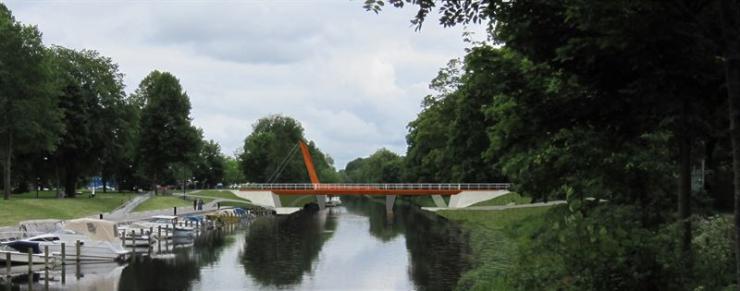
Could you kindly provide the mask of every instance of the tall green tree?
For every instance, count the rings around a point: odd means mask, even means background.
[[[225,184],[230,186],[245,182],[244,174],[239,165],[238,154],[236,157],[228,156],[225,159],[224,166],[224,178]]]
[[[14,19],[10,11],[4,4],[0,3],[0,139],[0,145],[2,161],[3,187],[3,199],[9,199],[12,188],[12,157],[17,153],[51,150],[56,143],[57,136],[63,129],[59,121],[61,115],[56,106],[55,86],[47,50],[43,46],[40,33],[35,26],[24,25]]]
[[[253,132],[246,137],[242,153],[239,157],[241,167],[247,180],[251,182],[286,182],[305,183],[310,182],[304,162],[297,144],[300,140],[305,140],[303,129],[300,123],[293,118],[280,115],[274,115],[259,119],[253,126]],[[333,161],[330,157],[319,150],[314,143],[309,141],[307,145],[312,156],[315,168],[321,182],[332,182],[338,179],[333,166]]]
[[[221,148],[219,144],[212,140],[207,141],[203,141],[201,150],[199,154],[198,161],[195,170],[195,177],[205,188],[212,188],[216,186],[216,184],[224,182],[225,175],[226,159],[221,152]]]
[[[52,50],[55,67],[62,89],[59,106],[64,114],[63,122],[67,130],[58,143],[54,156],[63,173],[63,181],[66,197],[75,197],[77,183],[82,175],[100,175],[102,172],[107,179],[110,174],[109,170],[117,161],[122,159],[127,147],[131,148],[131,122],[123,88],[123,76],[118,70],[118,66],[109,58],[102,56],[95,51],[89,50],[78,51],[56,46]]]
[[[344,172],[345,178],[345,182],[352,183],[401,183],[403,166],[403,157],[385,148],[381,148],[371,155],[365,158],[359,158],[349,162],[345,168]]]
[[[201,137],[199,132],[191,123],[190,111],[191,107],[189,98],[182,88],[178,79],[172,74],[155,70],[146,77],[140,84],[133,98],[143,105],[141,116],[138,144],[139,163],[143,172],[148,176],[156,194],[158,185],[171,171],[173,165],[177,163],[193,166],[200,148]]]

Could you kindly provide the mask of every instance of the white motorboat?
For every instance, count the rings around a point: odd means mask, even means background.
[[[51,253],[56,257],[61,258],[62,254],[62,244],[64,244],[64,259],[74,261],[79,259],[81,261],[121,261],[126,260],[129,256],[130,252],[123,247],[122,242],[117,236],[117,232],[115,223],[109,221],[94,219],[85,218],[65,221],[63,231],[39,235],[23,239],[24,242],[37,243],[40,250],[48,246]],[[79,255],[77,252],[77,243],[79,240]]]

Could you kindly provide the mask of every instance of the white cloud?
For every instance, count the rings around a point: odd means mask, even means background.
[[[443,29],[431,17],[421,33],[413,30],[408,21],[415,12],[411,9],[387,9],[379,15],[363,11],[361,1],[111,1],[17,1],[6,2],[17,19],[25,23],[38,25],[47,44],[55,44],[78,49],[85,48],[97,50],[117,62],[124,74],[128,92],[133,92],[141,79],[153,69],[169,71],[178,77],[191,99],[193,122],[203,129],[207,138],[218,141],[227,155],[238,149],[257,118],[276,113],[293,116],[303,123],[308,138],[333,157],[339,169],[356,157],[369,155],[379,147],[386,147],[401,154],[405,152],[406,125],[419,112],[422,97],[430,92],[426,85],[448,61],[464,54],[461,28]],[[482,26],[473,29],[484,38]]]

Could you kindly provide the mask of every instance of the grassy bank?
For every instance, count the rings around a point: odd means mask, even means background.
[[[524,197],[515,192],[511,192],[504,195],[495,198],[477,203],[471,206],[496,206],[514,204],[512,205],[527,204],[531,203],[531,197]]]
[[[280,200],[283,207],[302,207],[306,204],[312,202],[316,202],[315,196],[311,195],[280,195]]]
[[[156,210],[166,209],[176,207],[188,207],[192,208],[193,204],[193,200],[186,200],[181,197],[177,196],[153,196],[142,203],[136,207],[133,211],[138,212]],[[207,203],[213,199],[205,198],[203,202]]]
[[[506,279],[510,267],[517,253],[517,244],[523,240],[527,240],[530,234],[540,225],[544,223],[544,213],[552,207],[537,207],[535,208],[523,208],[494,211],[483,211],[461,210],[440,211],[438,214],[460,224],[469,235],[471,249],[473,253],[473,260],[471,268],[463,275],[458,283],[457,290],[509,290]]]
[[[247,202],[249,202],[249,200],[240,197],[236,195],[232,192],[227,190],[204,190],[193,193],[192,194],[192,195],[199,196],[203,196],[215,198],[229,199],[236,200],[241,200]]]
[[[55,191],[40,191],[38,200],[36,197],[36,192],[31,192],[13,195],[10,200],[0,200],[0,226],[9,226],[17,224],[20,221],[32,219],[67,219],[83,217],[105,212],[109,212],[131,199],[135,195],[128,193],[96,193],[96,198],[88,198],[88,193],[84,193],[74,198],[55,199]]]

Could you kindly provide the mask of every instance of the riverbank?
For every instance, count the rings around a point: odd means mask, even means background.
[[[80,194],[73,198],[56,199],[54,191],[40,191],[37,200],[35,192],[12,195],[10,200],[6,200],[0,201],[0,226],[12,226],[23,220],[40,219],[70,219],[94,215],[100,213],[110,212],[124,204],[136,195],[132,193],[102,193],[98,192],[94,198],[90,198],[87,193]]]
[[[517,254],[517,246],[530,238],[536,228],[544,223],[544,214],[556,205],[546,207],[518,208],[489,211],[467,210],[443,210],[436,213],[460,225],[467,232],[472,253],[472,264],[470,269],[464,273],[458,282],[456,289],[461,290],[511,290],[506,279]],[[511,199],[499,199],[499,203],[518,198],[508,197]],[[493,202],[486,205],[493,205]]]

